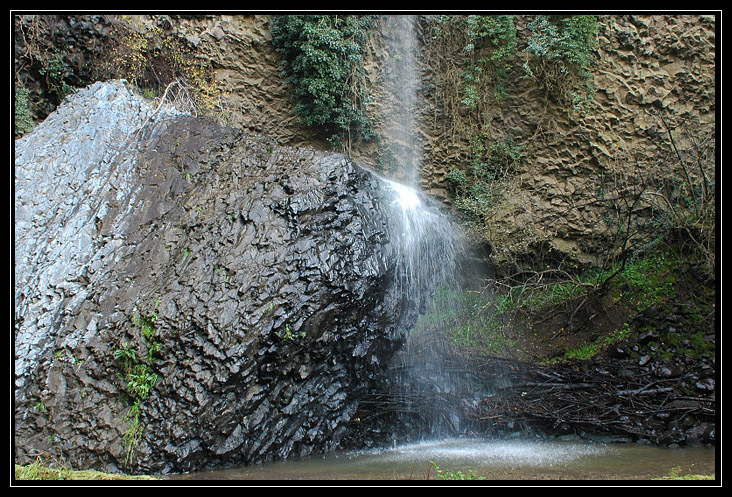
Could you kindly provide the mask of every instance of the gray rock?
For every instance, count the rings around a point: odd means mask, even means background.
[[[399,193],[389,184],[341,155],[304,148],[290,148],[164,108],[157,112],[120,82],[97,84],[76,93],[31,134],[16,142],[15,393],[16,462],[32,461],[39,451],[59,457],[73,467],[119,468],[135,472],[181,472],[332,451],[347,433],[360,399],[385,377],[388,362],[436,281],[453,271],[450,262],[422,269],[413,256],[424,248],[451,256],[457,248],[435,210],[416,227],[411,212],[398,203]],[[121,350],[135,350],[135,363],[156,376],[147,396],[133,390]]]

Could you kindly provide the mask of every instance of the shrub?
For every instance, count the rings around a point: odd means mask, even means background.
[[[296,102],[296,110],[303,124],[317,128],[334,145],[346,147],[355,136],[369,140],[373,138],[372,123],[368,117],[366,106],[368,99],[365,84],[365,71],[363,65],[363,52],[368,40],[368,32],[373,23],[373,16],[305,15],[287,15],[271,17],[271,33],[274,46],[284,57],[284,71],[293,87],[293,92]]]
[[[33,129],[34,125],[31,115],[29,97],[29,90],[21,87],[15,89],[14,114],[14,126],[15,136],[19,137],[29,132]]]
[[[484,221],[489,214],[490,209],[497,204],[500,199],[504,182],[510,178],[518,172],[523,158],[523,149],[514,142],[510,137],[504,140],[495,140],[488,137],[486,132],[482,132],[472,138],[470,151],[471,155],[467,170],[454,169],[449,172],[447,177],[455,200],[455,205],[468,220],[476,222]]]
[[[570,103],[575,110],[584,110],[594,96],[596,90],[592,81],[591,67],[594,61],[594,51],[597,46],[597,36],[599,28],[598,16],[588,15],[566,16],[562,15],[538,15],[527,26],[530,32],[527,50],[534,56],[523,65],[528,74],[536,79],[545,89],[549,97],[553,98],[559,103]]]
[[[487,83],[493,86],[495,99],[501,99],[506,95],[505,83],[516,52],[517,38],[513,15],[481,16],[472,15],[465,18],[467,26],[468,43],[465,49],[471,59],[464,73],[465,87],[465,97],[461,102],[469,107],[476,107],[479,100],[485,96],[486,92],[478,91],[481,85]]]
[[[48,56],[48,58],[41,61],[42,66],[39,70],[39,74],[44,76],[49,93],[54,96],[56,102],[60,103],[69,95],[75,91],[75,88],[66,81],[71,77],[73,72],[64,59],[64,54],[58,49],[54,49],[53,53]]]
[[[151,22],[144,23],[130,16],[119,16],[114,18],[113,29],[110,37],[113,41],[106,69],[107,74],[112,77],[125,79],[142,90],[143,94],[148,97],[154,95],[168,95],[163,91],[170,90],[169,98],[180,111],[209,115],[214,114],[220,106],[220,92],[216,87],[210,63],[198,57],[174,34],[165,32],[156,22],[156,17],[152,15]]]

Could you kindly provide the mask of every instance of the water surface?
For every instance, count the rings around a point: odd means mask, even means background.
[[[339,453],[224,470],[174,476],[170,479],[235,480],[408,480],[422,481],[436,478],[436,466],[441,470],[466,473],[470,471],[486,479],[486,484],[498,480],[646,480],[666,476],[673,467],[681,467],[681,474],[715,474],[715,451],[713,447],[664,448],[632,443],[610,444],[582,441],[571,442],[567,441],[450,439],[410,444],[384,449]]]

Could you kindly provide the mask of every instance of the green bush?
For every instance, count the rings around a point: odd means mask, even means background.
[[[369,37],[368,33],[373,23],[373,16],[346,15],[287,15],[271,17],[271,33],[274,46],[284,57],[284,71],[293,87],[297,112],[303,124],[319,129],[333,145],[346,146],[355,136],[369,140],[374,137],[371,121],[368,117],[366,107],[368,99],[365,84],[365,71],[363,61],[363,52]]]
[[[410,331],[410,340],[422,341],[436,333],[445,338],[454,346],[488,354],[502,354],[515,349],[516,345],[515,340],[505,332],[499,318],[502,310],[501,306],[505,301],[491,294],[478,291],[460,289],[447,286],[439,286],[436,291],[428,309],[418,319],[415,325]]]
[[[465,18],[469,43],[465,49],[471,58],[471,62],[466,69],[464,74],[465,86],[465,97],[461,102],[470,107],[476,107],[478,102],[484,95],[479,90],[481,83],[487,82],[493,85],[495,99],[502,99],[506,93],[505,83],[516,52],[517,39],[514,16],[510,15],[488,16],[480,16],[472,15]]]
[[[28,89],[20,87],[15,89],[14,114],[14,126],[15,136],[19,137],[33,130],[34,124],[31,115],[29,103],[29,95],[30,93]]]
[[[73,71],[67,64],[64,58],[64,54],[59,49],[55,49],[54,51],[43,64],[39,70],[39,74],[44,76],[49,92],[55,96],[57,102],[62,102],[67,96],[75,91],[75,88],[66,81],[72,75]]]
[[[448,50],[442,55],[451,58],[450,63],[460,66],[460,103],[472,109],[479,109],[482,103],[487,103],[492,95],[499,100],[506,96],[506,84],[508,73],[513,65],[516,53],[517,35],[514,15],[490,15],[486,16],[474,15],[443,15],[435,17],[434,38],[442,50]],[[459,52],[451,52],[448,47],[458,45]]]
[[[527,49],[533,56],[524,66],[528,74],[536,78],[543,86],[549,95],[560,103],[570,103],[575,110],[582,110],[586,108],[596,92],[592,79],[591,69],[595,59],[595,50],[597,46],[597,36],[600,26],[597,16],[589,15],[566,16],[562,15],[538,15],[527,26],[530,32]]]

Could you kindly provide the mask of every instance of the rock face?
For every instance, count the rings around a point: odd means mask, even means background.
[[[400,259],[401,212],[394,191],[384,181],[340,155],[303,148],[289,148],[162,107],[157,111],[120,82],[95,84],[72,95],[32,133],[16,142],[15,430],[18,463],[28,462],[40,453],[60,456],[72,466],[151,472],[178,472],[323,452],[338,446],[364,393],[384,377],[387,361],[402,339],[399,332],[416,293],[402,287],[396,274],[405,265]]]
[[[459,102],[463,99],[466,45],[457,37],[448,44],[434,36],[440,16],[417,16],[420,36],[417,136],[422,150],[420,189],[450,204],[449,175],[453,169],[464,169],[471,159],[471,138],[484,132],[492,142],[512,141],[523,148],[524,157],[517,175],[502,188],[481,234],[493,250],[493,257],[507,262],[527,255],[539,259],[548,250],[582,264],[599,264],[607,255],[615,224],[607,222],[606,200],[611,189],[622,190],[626,177],[650,178],[675,175],[666,157],[673,152],[660,117],[674,125],[678,143],[689,132],[697,142],[709,144],[716,122],[716,16],[693,15],[602,15],[592,74],[597,93],[586,113],[569,112],[566,105],[553,102],[522,67],[527,57],[526,26],[532,15],[517,15],[518,46],[503,97],[474,113]],[[287,83],[280,75],[281,58],[270,42],[268,15],[165,16],[135,16],[137,25],[174,34],[202,58],[214,62],[215,78],[232,126],[271,137],[284,144],[328,146],[298,121]],[[114,26],[106,16],[22,16],[15,20],[16,60],[38,48],[32,44],[43,42],[44,52],[53,53],[54,47],[65,46],[64,67],[86,67],[84,61],[94,60]],[[374,114],[383,124],[390,108],[383,108],[384,69],[394,57],[387,29],[388,16],[379,16],[365,59]],[[384,163],[384,131],[378,125],[380,141],[355,144],[349,155],[362,163],[400,177]],[[44,78],[37,67],[15,69],[27,88],[42,85]],[[82,74],[68,81],[72,84],[85,80]]]
[[[510,139],[524,150],[521,170],[504,188],[486,220],[483,235],[492,248],[495,264],[514,260],[528,253],[541,260],[536,247],[543,247],[583,264],[601,262],[614,234],[614,225],[608,221],[604,202],[612,190],[625,192],[621,178],[641,178],[674,177],[672,148],[661,118],[672,124],[679,147],[685,134],[693,134],[698,142],[708,143],[714,132],[716,110],[715,17],[699,15],[601,15],[593,78],[597,93],[586,112],[573,112],[549,99],[521,66],[526,57],[525,25],[532,16],[516,16],[519,41],[513,67],[509,73],[505,96],[480,110],[480,116],[456,104],[463,79],[450,79],[462,69],[444,63],[463,60],[464,45],[448,46],[425,39],[425,105],[420,110],[426,138],[422,189],[436,195],[446,195],[448,171],[464,167],[469,160],[470,138],[482,132],[495,142]],[[433,33],[433,26],[428,24],[424,33]]]

